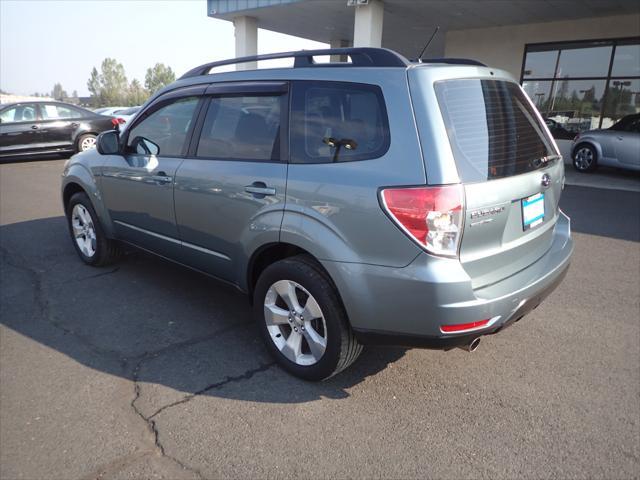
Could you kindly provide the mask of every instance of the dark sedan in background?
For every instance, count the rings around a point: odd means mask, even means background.
[[[104,131],[114,129],[119,122],[115,118],[98,114],[77,106],[59,102],[26,102],[0,105],[0,159],[14,158],[37,154],[64,153],[74,153],[94,148],[97,135]]]

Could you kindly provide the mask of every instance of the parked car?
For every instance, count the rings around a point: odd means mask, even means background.
[[[121,111],[125,110],[130,107],[119,106],[115,106],[117,107],[103,107],[93,110],[95,114],[96,113],[102,115],[114,116],[118,115]]]
[[[29,102],[0,105],[0,159],[12,157],[22,157],[28,155],[58,153],[79,152],[94,148],[97,135],[102,132],[114,129],[115,118],[100,115],[80,107],[64,103],[47,101],[45,102]]]
[[[82,262],[102,266],[117,260],[124,242],[226,281],[252,296],[255,317],[268,349],[284,369],[307,380],[325,379],[347,367],[358,357],[364,344],[387,343],[445,349],[460,347],[473,352],[483,335],[496,333],[531,311],[559,284],[568,268],[573,248],[568,218],[558,207],[564,181],[564,165],[543,120],[517,82],[505,72],[460,59],[414,64],[389,49],[352,48],[262,55],[253,60],[295,57],[295,68],[209,74],[210,68],[235,62],[216,62],[197,67],[151,98],[124,133],[107,132],[100,135],[96,150],[74,156],[65,166],[61,192],[72,241]],[[337,69],[314,63],[314,56],[347,55],[352,61]]]
[[[597,167],[601,165],[640,171],[640,114],[633,114],[624,117],[608,129],[591,130],[580,133],[574,140],[571,152],[574,168],[580,172],[586,173],[595,171]]]
[[[575,134],[566,129],[563,125],[559,123],[554,120],[547,118],[543,118],[550,132],[555,139],[562,140],[573,140]]]
[[[133,106],[135,107],[130,107],[126,109],[120,110],[117,113],[117,118],[120,124],[120,128],[121,130],[127,127],[130,122],[135,116],[135,115],[141,108],[141,106]]]

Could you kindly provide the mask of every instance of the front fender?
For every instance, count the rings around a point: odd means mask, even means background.
[[[595,149],[597,153],[598,159],[602,159],[604,155],[603,156],[603,151],[601,143],[595,138],[588,135],[580,137],[576,143],[572,146],[571,151],[571,155],[572,161],[574,156],[576,147],[582,144],[587,144],[591,146]]]
[[[63,207],[66,212],[66,200],[68,200],[68,193],[74,190],[81,189],[86,193],[90,200],[99,219],[104,232],[110,238],[114,238],[115,236],[113,223],[103,200],[99,186],[99,179],[96,173],[97,168],[96,161],[101,156],[94,150],[73,156],[65,166],[62,176],[61,195],[62,195]]]

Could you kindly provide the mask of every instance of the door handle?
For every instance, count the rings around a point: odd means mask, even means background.
[[[37,125],[32,125],[31,128],[33,130],[38,130],[39,128],[39,126]]]
[[[617,136],[618,141],[619,140],[623,140],[624,137],[620,136]]]
[[[244,187],[246,193],[247,192],[259,197],[260,198],[269,195],[276,195],[276,189],[274,188],[267,187],[264,182],[255,182],[252,184]]]
[[[172,177],[167,175],[164,171],[160,171],[155,175],[151,176],[151,179],[161,184],[168,183],[172,182]]]

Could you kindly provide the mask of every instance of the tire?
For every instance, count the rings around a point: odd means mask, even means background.
[[[78,153],[89,150],[95,147],[97,136],[93,134],[82,134],[78,139],[76,145],[76,152]]]
[[[583,143],[576,146],[573,153],[573,165],[576,170],[583,173],[589,173],[595,171],[597,167],[597,157],[598,155],[596,149],[590,144]]]
[[[265,269],[260,276],[254,290],[254,316],[268,349],[279,365],[293,375],[306,380],[317,381],[327,379],[345,369],[357,359],[362,350],[351,329],[343,305],[333,284],[321,268],[306,256],[297,256],[276,262]],[[290,295],[292,291],[295,299],[292,303]]]
[[[83,192],[78,192],[73,195],[69,201],[66,210],[67,222],[72,241],[77,253],[83,262],[92,266],[104,266],[115,262],[121,255],[121,250],[119,244],[106,236],[88,196]]]

